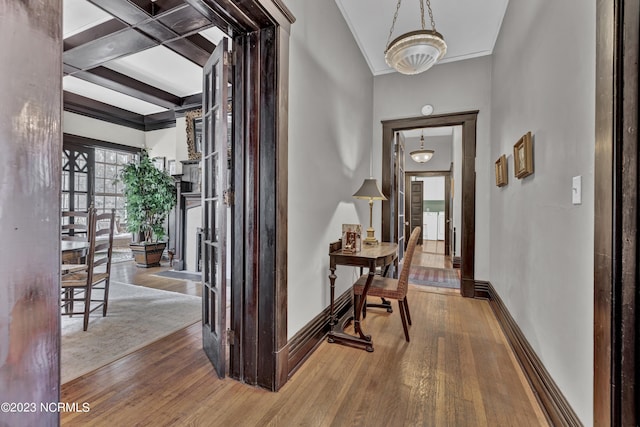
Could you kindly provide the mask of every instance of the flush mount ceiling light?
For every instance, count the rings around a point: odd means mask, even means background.
[[[425,163],[429,161],[433,156],[435,150],[424,149],[424,135],[422,134],[420,139],[421,145],[420,150],[411,151],[410,155],[413,160],[419,163]]]
[[[427,30],[425,25],[424,6],[424,0],[419,0],[420,5],[422,29],[406,33],[389,43],[394,29],[401,3],[401,0],[398,0],[397,6],[390,31],[385,52],[385,59],[388,65],[403,74],[411,75],[420,73],[425,71],[435,64],[446,54],[447,46],[442,35],[436,31],[433,15],[430,4],[430,0],[426,0],[427,7],[431,23],[432,30]]]

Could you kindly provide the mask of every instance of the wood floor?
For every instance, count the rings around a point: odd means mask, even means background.
[[[324,341],[299,370],[279,392],[272,393],[227,379],[219,380],[201,348],[201,328],[198,323],[175,333],[117,361],[62,386],[61,397],[62,402],[87,402],[91,406],[88,413],[62,413],[62,426],[121,425],[162,426],[298,426],[547,426],[545,418],[486,301],[463,298],[456,293],[412,286],[408,294],[413,323],[410,343],[405,343],[398,309],[391,314],[369,310],[362,327],[373,336],[375,351],[371,353]],[[190,287],[173,283],[160,284],[165,278],[144,278],[150,271],[132,268],[117,272],[143,285]]]

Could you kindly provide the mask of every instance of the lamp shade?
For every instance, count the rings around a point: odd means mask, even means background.
[[[377,183],[376,178],[369,178],[364,180],[363,184],[357,192],[353,194],[354,198],[366,199],[377,200],[387,200],[387,198],[383,195],[381,190]]]

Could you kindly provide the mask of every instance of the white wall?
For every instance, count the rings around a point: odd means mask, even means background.
[[[374,167],[374,175],[381,176],[382,136],[382,120],[421,116],[421,107],[426,104],[434,105],[434,114],[479,110],[477,126],[476,217],[475,277],[479,280],[486,280],[489,276],[489,196],[491,180],[493,172],[493,162],[490,157],[490,109],[491,57],[482,57],[473,59],[436,65],[426,72],[416,75],[408,76],[395,73],[374,77],[373,141]],[[381,208],[375,210],[376,225],[380,228]],[[456,191],[461,190],[457,185]]]
[[[143,148],[145,145],[145,132],[119,125],[91,118],[70,112],[63,111],[63,132],[66,133],[100,140],[129,146]]]
[[[162,129],[146,132],[145,133],[145,145],[149,153],[150,157],[165,157],[167,161],[176,159],[176,127]]]
[[[554,2],[539,0],[510,1],[493,57],[491,132],[491,164],[502,154],[507,154],[509,182],[505,188],[490,186],[491,204],[491,269],[490,280],[526,337],[585,426],[593,425],[593,256],[594,202],[593,191],[595,108],[595,2],[578,0]],[[533,133],[534,174],[520,181],[513,176],[513,145],[527,130]],[[571,205],[571,180],[575,175],[582,175],[583,196],[582,205]]]
[[[288,253],[288,334],[289,338],[328,306],[330,301],[328,245],[340,237],[342,223],[355,223],[368,224],[368,203],[351,197],[370,173],[370,156],[372,143],[371,116],[373,101],[373,77],[339,10],[334,1],[300,0],[286,0],[287,5],[298,21],[291,28],[290,50],[289,121]],[[347,290],[354,280],[355,268],[338,267],[336,296]]]

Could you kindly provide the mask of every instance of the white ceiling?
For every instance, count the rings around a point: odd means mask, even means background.
[[[156,87],[179,97],[184,97],[202,92],[202,68],[182,56],[163,46],[156,46],[140,52],[112,60],[105,64],[106,67],[147,84]],[[63,81],[64,90],[136,113],[146,115],[166,111],[165,107],[159,106],[71,76],[64,76]],[[110,14],[85,0],[63,0],[63,35],[65,39],[113,18]],[[215,26],[198,33],[213,43],[217,45],[223,37],[228,37]],[[231,39],[228,44],[231,48]]]
[[[436,29],[444,38],[447,44],[447,55],[439,62],[444,63],[492,54],[507,5],[509,0],[430,0]],[[394,72],[385,62],[384,53],[397,4],[395,0],[335,0],[343,15],[373,74],[378,75]],[[396,24],[391,40],[407,32],[421,29],[419,0],[404,1],[400,7]],[[426,29],[431,29],[427,8],[425,3],[425,15]]]
[[[448,45],[448,53],[441,62],[447,62],[491,54],[509,0],[459,0],[455,1],[431,0],[437,30],[442,34]],[[111,61],[104,66],[180,97],[201,93],[202,68],[163,46],[158,46]],[[393,72],[385,63],[383,54],[396,5],[394,0],[335,0],[351,30],[373,74],[377,75]],[[166,111],[164,108],[67,75],[63,80],[64,90],[143,115]],[[85,0],[64,0],[63,11],[63,37],[67,38],[111,19],[111,15]],[[402,3],[392,38],[420,28],[419,3],[415,0]],[[217,45],[225,35],[215,27],[199,33]],[[427,27],[431,27],[427,15]]]

